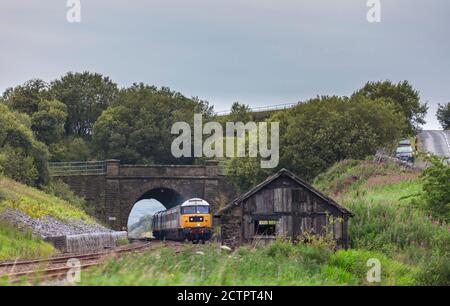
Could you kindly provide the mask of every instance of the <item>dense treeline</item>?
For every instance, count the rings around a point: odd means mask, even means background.
[[[200,161],[193,158],[174,159],[170,151],[171,143],[175,136],[170,133],[172,123],[179,121],[193,123],[193,113],[203,113],[204,122],[210,120],[247,122],[256,118],[245,104],[234,103],[229,116],[217,116],[208,102],[195,97],[190,98],[168,88],[160,88],[140,83],[122,89],[109,78],[96,73],[70,73],[49,83],[36,79],[6,90],[0,100],[1,111],[0,150],[0,171],[20,181],[35,185],[44,184],[48,179],[47,161],[74,161],[116,158],[128,163],[194,163]],[[350,97],[317,97],[286,111],[264,114],[265,118],[257,119],[280,122],[280,163],[278,168],[264,171],[260,169],[258,159],[244,158],[226,160],[226,168],[235,184],[243,190],[263,177],[281,167],[289,168],[309,180],[337,161],[347,158],[362,158],[373,153],[379,148],[388,146],[396,141],[399,137],[413,134],[423,122],[427,107],[420,99],[418,92],[406,81],[397,84],[385,81],[368,83]]]
[[[290,169],[309,181],[338,161],[346,159],[362,159],[373,154],[379,149],[393,147],[398,139],[413,134],[418,115],[412,117],[416,119],[409,120],[402,112],[398,111],[398,106],[391,97],[384,98],[380,96],[373,98],[367,97],[363,89],[354,93],[351,97],[318,97],[299,104],[295,108],[274,114],[268,121],[280,121],[280,163],[276,170],[283,167]],[[235,158],[227,162],[227,170],[235,186],[242,191],[246,190],[272,172],[274,170],[263,170],[258,167],[258,163],[255,159],[245,158]],[[393,89],[402,90],[404,88],[391,84]],[[387,83],[383,82],[380,86],[385,87]],[[237,108],[242,112],[243,107]],[[424,105],[422,110],[427,109]]]
[[[48,161],[76,161],[117,158],[129,163],[194,163],[193,159],[174,159],[170,153],[171,134],[170,129],[173,122],[180,121],[192,122],[192,114],[201,112],[207,117],[212,116],[212,109],[207,102],[194,97],[188,98],[168,88],[159,88],[142,84],[135,84],[128,88],[120,89],[110,78],[91,72],[75,73],[70,72],[60,78],[49,83],[39,79],[34,79],[5,91],[0,99],[0,172],[17,180],[32,185],[41,185],[48,182]]]

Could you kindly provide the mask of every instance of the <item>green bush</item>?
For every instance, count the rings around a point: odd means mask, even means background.
[[[1,167],[4,174],[25,183],[32,185],[37,185],[44,184],[49,180],[48,167],[48,154],[47,147],[42,143],[36,140],[31,130],[31,124],[30,119],[27,115],[17,113],[10,111],[6,105],[0,103],[0,154],[3,154]],[[28,172],[25,168],[29,168]]]
[[[446,164],[441,160],[435,157],[431,157],[430,160],[432,164],[422,173],[421,178],[423,182],[423,188],[422,199],[424,208],[432,214],[436,218],[445,222],[450,222],[450,166]]]
[[[54,143],[49,146],[51,156],[51,160],[56,162],[71,161],[84,161],[89,160],[91,156],[91,152],[89,142],[80,137],[68,137],[57,143]]]
[[[41,188],[47,193],[57,197],[85,211],[91,215],[93,215],[95,212],[93,207],[89,206],[85,199],[78,196],[71,190],[69,186],[62,181],[57,179],[53,179],[46,185]]]
[[[37,139],[47,144],[54,143],[60,140],[64,133],[64,124],[66,120],[67,116],[67,109],[66,105],[56,100],[41,100],[38,105],[38,110],[31,115],[31,127]]]
[[[34,184],[38,178],[39,174],[35,165],[33,157],[23,154],[20,149],[14,149],[10,147],[7,147],[0,151],[0,172],[9,177],[17,181],[30,185]]]
[[[440,254],[436,253],[425,263],[420,271],[417,276],[418,284],[425,285],[429,285],[450,286],[450,253]]]

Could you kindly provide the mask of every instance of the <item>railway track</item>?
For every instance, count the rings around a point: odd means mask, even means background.
[[[128,253],[134,253],[149,250],[154,250],[168,246],[174,246],[178,247],[177,243],[168,241],[154,241],[144,242],[137,245],[119,248],[109,251],[86,254],[62,256],[44,259],[4,262],[0,264],[0,278],[5,278],[11,283],[39,281],[47,281],[66,277],[69,271],[75,267],[68,265],[69,260],[77,260],[81,264],[75,268],[83,270],[96,266],[102,263],[107,259],[117,257],[121,254]]]

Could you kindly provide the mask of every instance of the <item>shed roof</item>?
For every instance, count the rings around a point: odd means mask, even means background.
[[[215,216],[219,217],[226,211],[227,211],[233,207],[238,205],[248,198],[256,193],[270,183],[275,180],[281,177],[288,177],[296,182],[303,187],[316,195],[321,198],[328,203],[333,206],[346,215],[353,216],[353,213],[348,210],[340,205],[332,199],[319,191],[287,169],[283,168],[247,192],[236,198],[229,204],[218,211]]]

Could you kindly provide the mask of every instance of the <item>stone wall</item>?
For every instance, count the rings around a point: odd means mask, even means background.
[[[228,210],[217,219],[220,225],[220,240],[221,244],[234,248],[242,244],[242,207],[237,206]]]
[[[93,233],[87,234],[73,235],[54,237],[49,237],[45,239],[47,241],[51,243],[59,250],[64,253],[78,253],[76,254],[88,253],[116,247],[119,245],[120,241],[128,239],[127,232],[111,232],[109,233]]]
[[[106,188],[106,176],[102,175],[89,175],[85,176],[62,176],[57,178],[60,179],[68,185],[76,195],[83,197],[94,209],[95,215],[98,219],[103,220],[104,212],[105,208]]]

